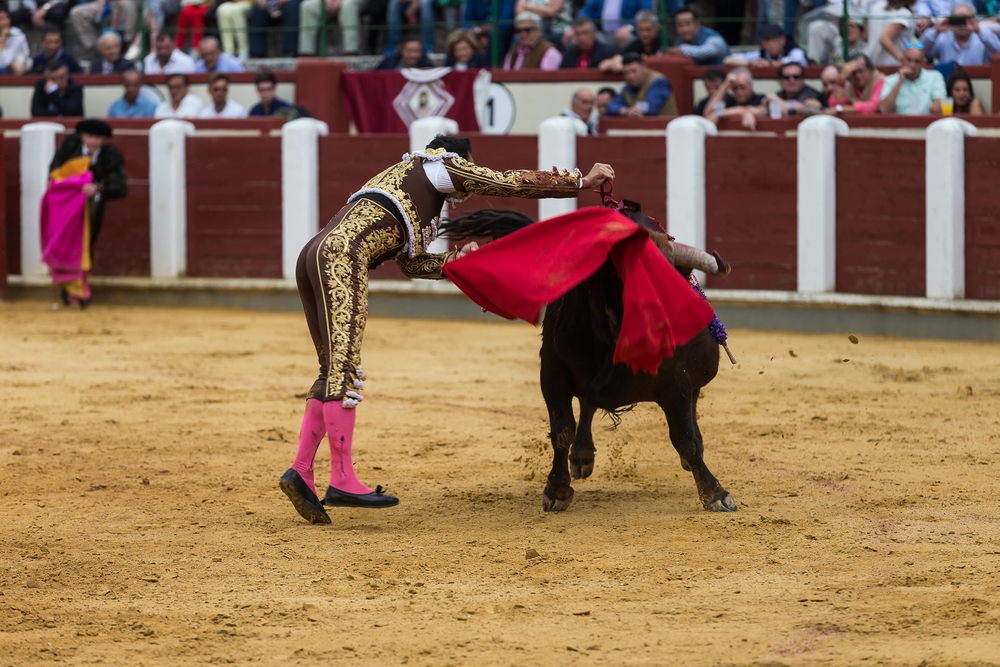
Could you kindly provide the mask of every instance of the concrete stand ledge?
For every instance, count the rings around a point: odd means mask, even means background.
[[[917,338],[1000,341],[1000,302],[849,294],[707,289],[707,294],[727,327],[782,331],[884,335]],[[301,311],[301,305],[293,280],[269,279],[163,278],[95,277],[90,280],[96,293],[95,305],[110,304],[236,308],[271,311]],[[492,314],[484,313],[449,281],[407,280],[373,280],[370,284],[370,311],[373,316],[502,321]],[[57,291],[46,276],[9,276],[10,298],[56,299]]]

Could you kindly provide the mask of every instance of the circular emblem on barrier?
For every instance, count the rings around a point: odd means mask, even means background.
[[[481,133],[501,135],[507,134],[513,125],[516,113],[516,108],[514,100],[511,94],[503,84],[491,83],[488,94],[480,114]]]

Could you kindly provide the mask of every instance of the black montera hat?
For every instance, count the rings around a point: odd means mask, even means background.
[[[76,125],[75,130],[77,134],[88,134],[105,137],[112,137],[112,128],[101,120],[95,119],[85,119]]]

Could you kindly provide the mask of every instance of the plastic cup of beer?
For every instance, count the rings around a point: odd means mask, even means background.
[[[776,99],[771,99],[768,103],[769,117],[772,119],[778,119],[782,118],[783,112],[781,101]]]
[[[942,100],[941,108],[942,114],[948,116],[953,115],[954,111],[954,102],[953,98],[947,97]]]

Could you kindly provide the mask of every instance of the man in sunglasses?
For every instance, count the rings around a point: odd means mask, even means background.
[[[798,62],[789,62],[780,66],[778,70],[778,77],[781,90],[777,93],[777,97],[784,102],[783,115],[812,115],[821,112],[827,105],[823,95],[819,91],[805,84],[805,70]]]
[[[913,115],[936,114],[941,113],[941,104],[946,95],[946,88],[943,76],[934,69],[925,69],[926,62],[922,44],[911,42],[906,45],[903,64],[898,72],[887,77],[883,86],[879,108],[882,114],[892,113]]]
[[[242,105],[228,97],[230,79],[228,75],[217,71],[209,78],[208,91],[213,101],[199,113],[199,118],[218,119],[224,118],[229,119],[246,118],[248,114],[246,108]]]
[[[953,62],[963,66],[989,64],[994,54],[1000,51],[1000,40],[995,33],[988,30],[981,31],[972,6],[956,3],[951,12],[951,16],[941,18],[937,24],[925,30],[921,36],[921,41],[928,58],[935,62]]]
[[[539,16],[531,12],[522,12],[515,17],[515,29],[518,41],[506,55],[503,66],[504,70],[540,69],[547,71],[553,71],[559,69],[564,56],[556,46],[542,37],[541,32],[541,20]]]

